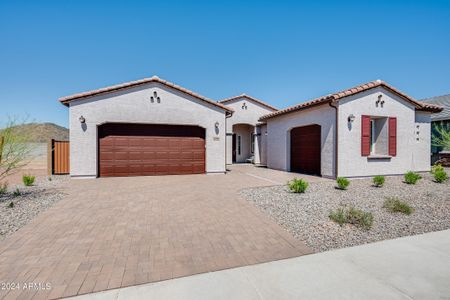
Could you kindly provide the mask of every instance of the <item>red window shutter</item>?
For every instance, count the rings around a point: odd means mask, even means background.
[[[389,133],[389,151],[388,151],[390,156],[396,156],[397,144],[397,119],[394,117],[389,117],[389,129],[388,127]]]
[[[364,156],[369,156],[370,154],[371,133],[371,131],[370,116],[366,116],[364,115],[362,116],[361,129],[361,155]]]

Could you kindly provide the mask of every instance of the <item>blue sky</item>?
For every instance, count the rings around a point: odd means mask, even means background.
[[[67,127],[69,110],[57,102],[58,97],[110,85],[156,75],[213,99],[219,99],[246,93],[281,108],[368,81],[382,79],[417,99],[450,93],[450,1],[306,1],[194,1],[8,1],[0,0],[0,123],[8,116],[27,117],[31,120],[56,123]]]

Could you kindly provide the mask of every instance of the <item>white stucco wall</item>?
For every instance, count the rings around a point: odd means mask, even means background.
[[[321,125],[321,170],[322,176],[329,177],[334,177],[335,164],[334,160],[335,154],[335,120],[336,116],[335,109],[326,104],[319,106],[310,108],[300,111],[290,113],[273,118],[267,120],[267,166],[274,169],[290,171],[290,131],[292,128],[316,124]]]
[[[227,164],[232,164],[232,141],[233,125],[238,124],[249,124],[255,126],[259,123],[258,121],[260,117],[261,117],[274,111],[265,106],[255,102],[249,99],[244,96],[243,96],[232,101],[223,103],[225,105],[233,109],[234,112],[231,118],[227,119],[227,151]],[[241,109],[244,102],[246,105],[247,109]]]
[[[257,127],[257,141],[255,144],[255,164],[266,166],[267,164],[267,125],[265,124],[261,124],[261,125]]]
[[[430,171],[431,169],[431,113],[427,112],[422,112],[418,111],[415,115],[415,126],[413,135],[414,135],[413,139],[415,144],[413,150],[412,169],[418,171]]]
[[[428,171],[430,168],[430,122],[429,113],[417,113],[417,119],[414,106],[393,93],[381,87],[380,87],[347,97],[339,101],[339,137],[338,170],[339,176],[349,177],[402,174],[410,170],[417,171]],[[365,156],[361,156],[361,115],[392,117],[397,117],[397,155],[389,159],[371,159]],[[419,141],[416,141],[414,132],[417,124],[420,128],[420,136]],[[375,106],[379,95],[383,95],[384,105]],[[356,118],[350,125],[346,118],[352,113]]]
[[[224,110],[179,91],[158,83],[150,83],[142,86],[130,88],[112,93],[100,95],[70,102],[69,123],[70,128],[71,176],[92,177],[97,176],[97,125],[110,122],[127,123],[195,125],[205,128],[206,136],[206,172],[225,172],[225,129],[226,123]],[[150,97],[156,91],[162,101],[151,103]],[[84,130],[78,119],[82,114],[86,121]],[[220,124],[216,133],[215,122]]]

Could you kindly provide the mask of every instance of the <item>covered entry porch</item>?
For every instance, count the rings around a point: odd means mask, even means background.
[[[263,136],[261,128],[259,125],[255,126],[250,124],[242,123],[232,125],[232,132],[227,134],[227,164],[242,163],[252,163],[260,165],[264,165],[265,163],[261,158],[265,156],[264,153]]]

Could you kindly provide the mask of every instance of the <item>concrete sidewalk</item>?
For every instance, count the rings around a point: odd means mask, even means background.
[[[316,254],[256,265],[197,275],[154,283],[80,296],[72,299],[99,299],[104,300],[121,299],[281,299],[450,299],[450,230],[403,238]]]

